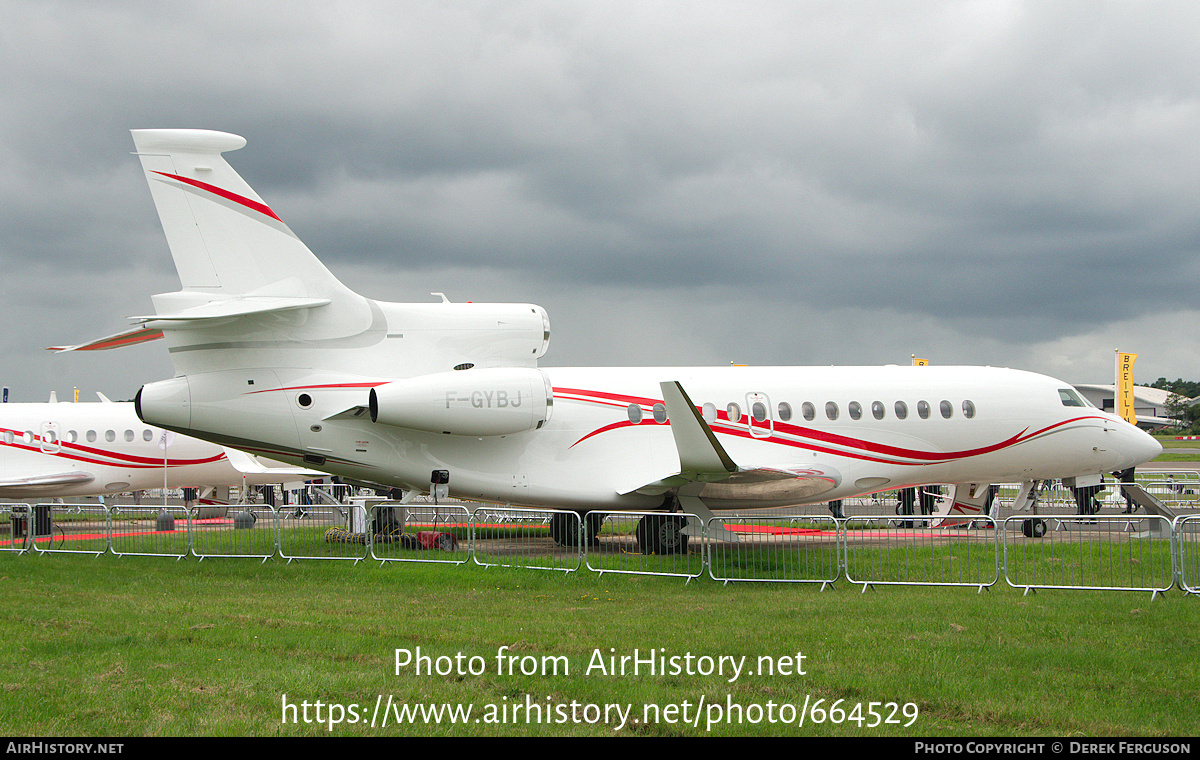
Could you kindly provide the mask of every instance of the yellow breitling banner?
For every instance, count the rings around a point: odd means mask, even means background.
[[[918,358],[912,355],[913,366],[928,366],[928,360],[926,359]]]
[[[1134,411],[1134,398],[1132,370],[1138,354],[1128,353],[1122,353],[1117,351],[1117,373],[1116,401],[1119,416],[1131,424],[1136,425],[1137,421]]]

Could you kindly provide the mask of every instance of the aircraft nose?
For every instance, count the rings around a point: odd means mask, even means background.
[[[1162,445],[1150,435],[1144,431],[1129,425],[1129,442],[1124,453],[1128,456],[1127,466],[1141,465],[1154,459],[1162,453],[1163,449]]]

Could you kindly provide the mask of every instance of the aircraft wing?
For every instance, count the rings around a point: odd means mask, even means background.
[[[315,479],[327,477],[327,473],[308,469],[294,467],[284,463],[258,457],[239,450],[226,447],[222,447],[226,458],[234,469],[245,475],[265,475],[294,476],[299,479]]]
[[[680,474],[622,490],[623,493],[662,493],[673,488],[680,488],[680,497],[699,498],[719,506],[722,500],[756,500],[779,503],[812,501],[816,497],[837,487],[842,478],[835,468],[808,461],[803,467],[791,468],[754,466],[748,463],[736,463],[723,447],[679,382],[667,381],[660,384],[680,462]]]
[[[59,473],[54,473],[18,478],[11,478],[0,480],[0,489],[48,489],[71,485],[78,485],[88,483],[94,480],[94,476],[88,472],[80,471],[67,471]]]

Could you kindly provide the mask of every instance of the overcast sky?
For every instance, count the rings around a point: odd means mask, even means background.
[[[344,283],[377,300],[422,301],[442,290],[453,300],[535,302],[549,310],[553,338],[544,365],[905,364],[913,353],[938,364],[991,364],[1045,372],[1071,382],[1112,382],[1115,348],[1140,353],[1135,379],[1200,379],[1200,3],[1194,2],[615,2],[308,2],[196,3],[0,0],[0,258],[4,283],[2,380],[17,401],[44,400],[50,390],[130,398],[140,385],[173,374],[162,342],[119,351],[54,355],[42,349],[124,330],[128,315],[151,312],[149,295],[179,288],[128,129],[191,126],[234,132],[250,142],[226,158]]]

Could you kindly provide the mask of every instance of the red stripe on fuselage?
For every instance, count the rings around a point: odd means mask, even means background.
[[[1104,419],[1093,416],[1082,416],[1058,422],[1031,433],[1027,427],[1004,441],[978,448],[951,452],[922,451],[883,444],[781,422],[774,422],[774,434],[767,438],[752,435],[748,428],[729,421],[727,412],[719,410],[717,422],[710,426],[715,433],[730,435],[839,456],[880,463],[901,465],[940,464],[995,452],[1032,439],[1069,424],[1088,419]],[[556,397],[569,400],[608,405],[619,402],[649,406],[663,402],[651,398],[570,388],[554,388]],[[597,429],[581,437],[572,447],[591,437],[616,429],[644,424],[660,424],[650,420],[638,422],[620,421]],[[776,437],[781,434],[808,439],[813,443]],[[829,446],[843,447],[857,451],[829,448]]]

